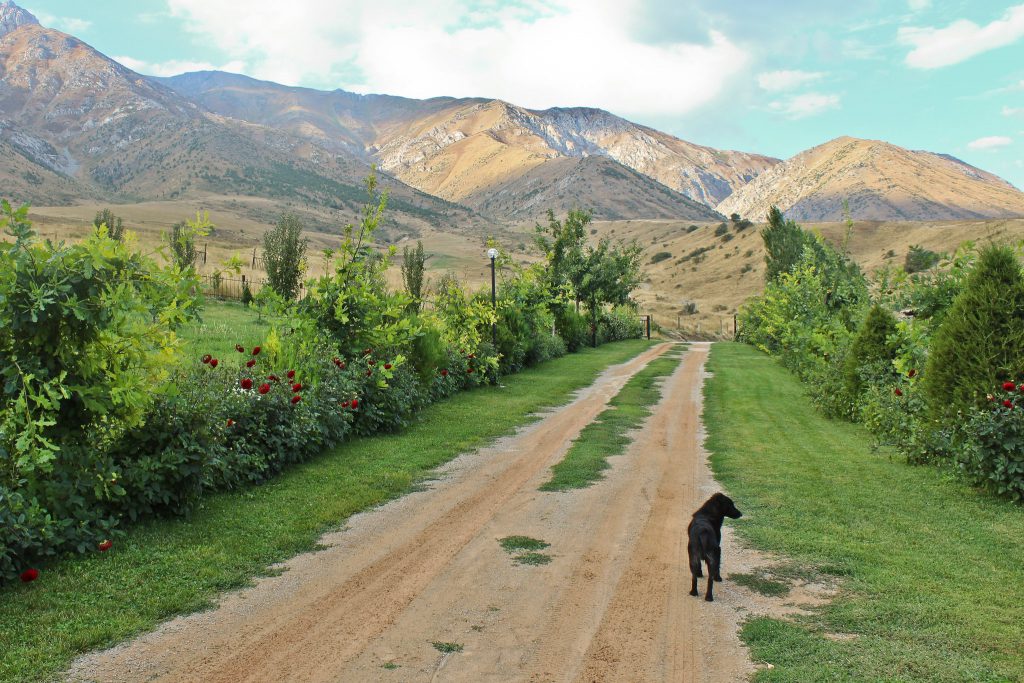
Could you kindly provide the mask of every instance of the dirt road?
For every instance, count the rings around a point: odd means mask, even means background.
[[[684,533],[692,511],[715,489],[699,445],[701,385],[708,344],[692,344],[678,368],[665,382],[662,400],[626,455],[614,459],[606,479],[585,490],[551,493],[536,490],[579,432],[636,371],[671,345],[660,345],[623,365],[611,368],[571,403],[487,449],[461,456],[443,469],[427,489],[352,518],[347,528],[324,538],[325,550],[293,558],[282,576],[260,579],[255,587],[227,595],[215,610],[173,620],[155,632],[119,647],[78,660],[67,679],[75,681],[730,681],[743,680],[752,669],[735,633],[741,605],[728,581],[716,588],[717,603],[708,604],[690,595]],[[538,566],[517,565],[496,541],[512,534],[547,540],[552,562]],[[462,649],[442,654],[433,643],[455,643]],[[727,551],[724,574],[730,571]]]

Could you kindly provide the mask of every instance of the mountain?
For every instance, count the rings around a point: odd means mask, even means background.
[[[840,137],[803,152],[768,170],[719,204],[718,211],[726,215],[734,213],[756,220],[763,220],[770,206],[775,204],[791,219],[807,221],[835,221],[843,218],[843,201],[847,200],[852,217],[859,220],[896,220],[913,221],[974,219],[1024,216],[1024,194],[1006,181],[948,155],[908,150],[882,141]]]
[[[603,156],[647,176],[690,199],[712,206],[779,160],[768,157],[702,147],[628,121],[596,108],[555,108],[537,112],[502,101],[477,98],[436,98],[420,100],[382,95],[359,95],[341,90],[328,92],[285,86],[221,72],[196,72],[158,80],[209,110],[231,118],[272,126],[359,154],[416,188],[458,203],[504,187],[549,160]],[[595,206],[607,202],[600,197],[582,193],[579,204]],[[508,212],[495,215],[514,219]]]
[[[213,115],[173,90],[131,71],[74,37],[40,26],[32,15],[8,2],[0,6],[0,140],[21,159],[0,169],[0,182],[12,200],[56,203],[82,197],[103,198],[113,201],[163,200],[208,194],[230,194],[275,198],[334,209],[354,218],[366,197],[363,182],[371,166],[360,157],[281,130]],[[413,231],[425,224],[479,225],[479,221],[468,209],[418,191],[384,174],[380,183],[391,192],[391,221]]]

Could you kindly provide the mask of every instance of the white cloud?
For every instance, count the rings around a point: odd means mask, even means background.
[[[759,86],[769,92],[790,90],[820,80],[825,74],[821,72],[811,72],[796,70],[782,70],[758,74],[757,78]]]
[[[746,66],[748,55],[721,33],[711,32],[705,44],[682,43],[646,44],[630,35],[631,17],[641,0],[527,0],[511,8],[496,8],[493,3],[481,3],[473,10],[458,0],[437,0],[429,4],[390,0],[366,3],[361,0],[293,0],[282,13],[279,0],[250,0],[242,14],[233,0],[168,0],[169,9],[200,37],[214,41],[231,59],[243,61],[249,75],[279,82],[421,97],[444,95],[497,97],[536,109],[559,105],[599,106],[627,115],[672,115],[694,110],[726,90],[730,78]]]
[[[1004,136],[988,136],[974,140],[967,144],[967,147],[972,150],[981,150],[994,149],[1012,144],[1012,138]]]
[[[931,5],[931,0],[908,0],[908,5],[911,11],[917,12],[929,8]]]
[[[210,63],[184,60],[171,60],[159,63],[150,63],[127,56],[114,56],[113,59],[137,73],[160,77],[171,76],[194,71],[216,70],[240,73],[244,66],[240,61],[232,62],[222,65],[215,65]]]
[[[75,34],[87,31],[92,25],[91,21],[73,17],[57,16],[44,11],[40,12],[30,9],[28,10],[34,15],[43,26],[54,28],[71,34]]]
[[[1024,114],[1024,107],[1015,108],[1007,106],[1003,106],[1001,112],[1003,116],[1013,116],[1020,115]]]
[[[905,58],[906,64],[914,68],[929,69],[956,64],[986,51],[1011,44],[1024,36],[1024,4],[1010,7],[999,20],[995,20],[984,26],[980,26],[969,20],[958,20],[944,28],[922,27],[903,27],[898,30],[898,42],[914,47]]]
[[[829,110],[838,108],[840,104],[840,97],[834,94],[808,93],[795,96],[785,101],[776,101],[769,104],[769,109],[782,114],[791,119],[798,119],[819,114]]]

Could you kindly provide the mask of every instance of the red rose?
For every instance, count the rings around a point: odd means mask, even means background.
[[[302,388],[302,387],[301,383],[294,383],[291,388],[293,392],[299,392]]]
[[[271,374],[266,378],[277,383],[279,380],[278,376],[274,375],[275,374]]]
[[[228,420],[227,418],[227,427],[229,427],[229,428],[235,425],[236,424],[234,420],[229,418]]]
[[[988,401],[993,401],[995,400],[995,396],[991,394],[987,394],[986,397]]]
[[[259,390],[259,394],[263,395],[267,394],[270,390],[271,386],[267,383],[264,383],[259,386],[258,392]]]
[[[113,545],[112,541],[108,539],[98,544],[98,548],[101,552],[105,552],[109,550]]]
[[[393,366],[389,363],[387,363],[384,365],[384,369],[387,370],[391,370]]]
[[[246,363],[246,367],[251,368],[256,364],[256,363],[255,359],[251,359]]]
[[[254,356],[258,355],[261,351],[261,346],[257,346],[252,349],[252,355]]]
[[[366,374],[367,378],[368,377],[372,376],[372,370],[367,370],[365,374]]]
[[[1013,408],[1013,404],[1011,400],[1007,399],[1003,401],[1003,406],[1007,408]]]
[[[335,357],[332,361],[334,364],[340,368],[342,366],[342,362],[339,358]]]
[[[291,402],[292,404],[296,404],[301,401],[302,398],[301,395],[296,394],[296,395],[292,397]]]
[[[468,374],[472,374],[474,371],[473,367],[466,370]]]
[[[209,363],[211,367],[215,368],[217,367],[219,363],[218,359],[214,358]]]
[[[240,344],[236,344],[235,348],[237,352],[242,353],[244,353],[245,349]]]
[[[375,361],[371,360],[369,360],[368,363],[368,365],[372,366],[375,365]]]
[[[352,408],[353,409],[357,409],[359,405],[359,403],[358,399],[352,399],[351,403],[350,404]]]
[[[288,379],[293,379],[295,376],[295,372],[294,370],[291,370],[287,371],[286,375]]]
[[[211,363],[212,357],[210,354],[205,354],[202,358],[202,363],[207,364]]]
[[[1023,383],[1018,386],[1018,390],[1022,392],[1024,392],[1024,383]]]
[[[343,370],[346,368],[346,364],[345,362],[341,362],[338,364],[338,368],[342,370]]]
[[[916,374],[916,369],[911,369],[910,371],[909,369],[908,376],[909,378],[913,378]]]
[[[440,373],[442,377],[447,377],[448,375],[449,374],[447,369],[442,369]]]
[[[372,353],[372,349],[366,348],[363,353],[364,356],[369,355]]]
[[[1012,382],[1008,381],[1003,383],[1002,388],[1006,391],[1012,391],[1016,389],[1016,385]]]
[[[245,390],[250,390],[253,385],[252,379],[248,378],[243,378],[240,382],[241,388]]]
[[[20,580],[25,583],[31,582],[35,580],[39,577],[39,573],[38,569],[30,568],[22,573],[20,576]]]
[[[896,388],[894,391],[895,395],[898,397],[902,396],[904,394],[903,393],[900,388]]]
[[[469,354],[468,358],[471,359],[475,359],[475,354]]]

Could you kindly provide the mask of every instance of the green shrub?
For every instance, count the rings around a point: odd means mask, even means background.
[[[568,351],[574,352],[588,343],[589,331],[589,324],[585,316],[579,313],[571,306],[563,306],[556,309],[555,316],[555,325],[558,336],[563,339]]]
[[[930,269],[939,263],[941,257],[938,253],[926,249],[918,245],[911,245],[905,258],[904,269],[906,273],[910,274]]]
[[[713,234],[717,237],[720,237],[728,233],[728,225],[723,222],[716,227]]]
[[[855,401],[864,387],[864,372],[867,365],[880,366],[874,375],[882,374],[878,379],[883,383],[886,376],[892,377],[894,373],[892,363],[896,355],[897,340],[894,338],[897,333],[896,319],[890,311],[877,304],[870,309],[853,341],[845,359],[844,376],[844,387],[847,395]]]
[[[1016,502],[1024,502],[1024,409],[1024,399],[1011,381],[1011,389],[994,388],[987,406],[973,414],[967,423],[965,430],[967,436],[965,445],[958,455],[959,466],[969,479],[998,495],[1005,496]]]
[[[663,251],[662,252],[658,252],[653,255],[650,260],[650,264],[656,264],[665,260],[672,258],[672,253]]]
[[[297,296],[301,280],[305,270],[305,255],[309,240],[301,237],[303,227],[301,221],[293,214],[283,214],[273,229],[264,234],[264,260],[269,286],[282,297],[287,300],[293,299]]]
[[[924,377],[924,391],[932,417],[938,421],[957,420],[957,414],[970,414],[985,405],[985,394],[977,388],[1014,376],[1024,365],[1024,279],[1013,251],[1006,247],[991,246],[982,251],[976,264],[933,339]]]

